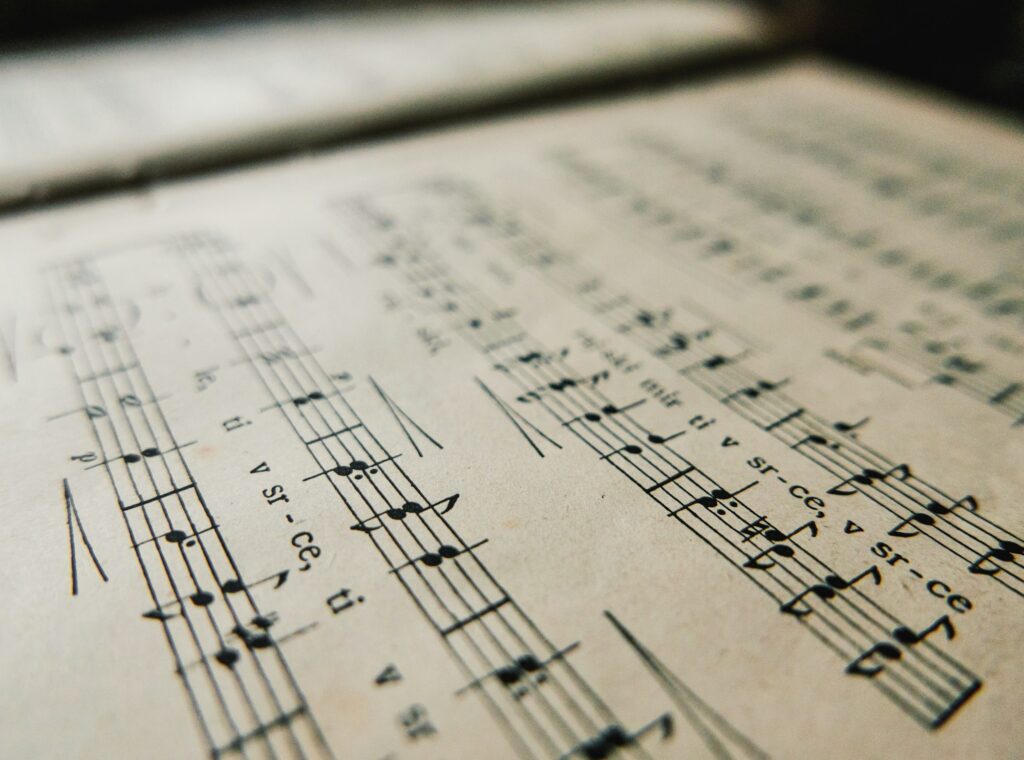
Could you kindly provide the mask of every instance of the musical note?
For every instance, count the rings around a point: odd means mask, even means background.
[[[758,380],[755,385],[741,388],[729,394],[721,399],[724,403],[739,397],[743,397],[752,399],[757,398],[766,392],[774,391],[783,386],[788,382],[787,380],[772,382],[764,380]]]
[[[214,654],[214,658],[222,665],[226,667],[231,668],[237,663],[240,658],[240,654],[237,649],[229,647],[223,647]]]
[[[847,666],[846,673],[853,675],[863,675],[872,679],[884,670],[884,664],[871,664],[872,660],[877,656],[889,661],[895,661],[901,658],[903,652],[896,646],[889,642],[880,642],[863,652]]]
[[[636,322],[645,327],[652,328],[667,323],[671,318],[671,310],[665,309],[657,312],[646,309],[641,309],[635,316]]]
[[[668,513],[669,516],[673,516],[692,507],[697,505],[707,508],[713,508],[721,504],[727,503],[731,506],[736,506],[735,498],[744,492],[757,485],[759,481],[754,481],[735,491],[730,491],[719,488],[714,489],[705,496],[698,497]],[[667,484],[692,471],[694,467],[690,467],[685,470],[675,474],[663,481],[647,489],[648,493]]]
[[[947,507],[933,501],[924,506],[929,512],[921,513],[914,513],[903,519],[893,528],[887,534],[896,537],[912,537],[922,533],[918,530],[912,527],[915,523],[930,527],[936,525],[935,515],[944,516],[952,513],[960,507],[972,512],[977,511],[977,501],[971,496],[967,496]]]
[[[273,590],[281,588],[286,582],[289,576],[290,571],[286,569],[273,574],[252,583],[246,583],[238,578],[231,578],[224,580],[221,584],[222,591],[227,594],[236,594],[248,588],[254,588],[266,583],[274,581]]]
[[[636,745],[643,736],[655,728],[659,729],[661,740],[667,740],[673,733],[673,722],[670,714],[664,714],[632,733],[628,732],[621,726],[616,724],[608,726],[596,735],[584,741],[570,752],[560,757],[559,760],[569,760],[574,757],[581,756],[585,758],[604,758],[612,756],[617,750]]]
[[[766,569],[773,567],[776,563],[770,556],[774,555],[789,559],[795,555],[794,547],[780,542],[790,540],[806,529],[812,538],[817,536],[818,532],[816,521],[811,520],[788,534],[784,534],[777,529],[773,528],[763,531],[762,535],[774,544],[748,559],[743,565],[745,568]]]
[[[1016,563],[1015,556],[1024,555],[1024,546],[1014,541],[1004,540],[999,542],[997,547],[990,549],[978,559],[969,565],[969,573],[990,576],[1000,573],[1002,569],[994,560],[1005,563]]]
[[[442,564],[444,560],[453,560],[464,554],[471,554],[473,550],[488,542],[486,538],[474,544],[460,548],[446,544],[439,546],[437,550],[432,552],[427,552],[422,555],[394,568],[389,572],[397,572],[406,568],[419,562],[429,567],[438,567]]]
[[[827,491],[828,494],[845,496],[857,494],[860,490],[850,485],[852,484],[870,486],[877,482],[882,482],[890,478],[903,482],[912,476],[909,466],[905,464],[900,464],[883,473],[875,469],[868,468],[842,481]]]
[[[791,448],[795,450],[808,443],[816,445],[828,445],[835,450],[839,450],[839,445],[834,443],[830,444],[829,440],[822,436],[817,434],[809,434],[792,445]]]
[[[382,513],[376,514],[352,526],[351,529],[368,533],[378,529],[381,524],[373,525],[369,524],[375,521],[379,523],[384,516],[397,521],[403,520],[410,515],[418,515],[428,510],[435,510],[443,504],[444,508],[437,513],[443,515],[453,509],[460,496],[456,493],[449,497],[427,505],[412,501],[406,502],[399,506],[390,507]]]
[[[895,645],[890,642],[886,641],[877,643],[861,654],[847,666],[846,672],[853,675],[862,675],[872,679],[885,669],[885,665],[875,660],[876,656],[891,662],[901,659],[902,651]],[[893,630],[893,637],[902,644],[910,646],[917,644],[925,640],[933,633],[940,630],[946,635],[947,640],[953,639],[956,634],[955,629],[948,615],[942,615],[922,631],[916,632],[903,625]]]
[[[893,637],[899,642],[906,645],[910,645],[919,643],[924,640],[935,631],[941,630],[945,635],[947,640],[952,640],[956,634],[955,629],[948,615],[943,615],[938,618],[929,626],[922,631],[916,632],[905,626],[899,627],[893,630]]]
[[[165,622],[177,616],[178,613],[171,613],[166,611],[162,608],[157,608],[143,613],[143,618]]]
[[[864,417],[864,418],[855,423],[849,423],[838,421],[833,425],[834,429],[842,433],[851,434],[863,426],[870,421],[870,417]]]
[[[647,436],[648,442],[655,444],[665,444],[681,436],[686,434],[686,431],[680,431],[673,434],[666,436],[652,433]]]
[[[895,537],[912,537],[920,534],[922,532],[914,528],[906,529],[914,523],[932,527],[936,521],[932,515],[927,513],[914,513],[899,521],[895,527],[888,531],[888,535]]]
[[[952,513],[957,509],[961,507],[971,512],[975,512],[979,509],[977,501],[972,495],[968,495],[948,506],[948,507],[932,500],[924,507],[933,514],[940,515],[947,515]]]
[[[190,595],[190,599],[193,604],[200,607],[205,607],[211,605],[215,599],[211,593],[201,589]]]
[[[261,630],[253,631],[241,624],[237,624],[232,628],[232,632],[240,638],[249,650],[269,648],[273,643],[272,639],[265,629],[269,627],[270,623],[267,618],[254,619],[255,625]]]
[[[539,351],[532,351],[523,355],[516,357],[518,362],[525,364],[538,364],[543,362],[547,363],[547,357]]]
[[[873,565],[850,580],[846,580],[836,575],[829,575],[824,578],[825,583],[810,586],[779,607],[780,611],[801,618],[814,612],[812,608],[803,601],[808,595],[812,595],[824,601],[829,601],[836,597],[837,592],[846,590],[865,578],[870,577],[876,586],[881,584],[882,578],[877,566]]]
[[[659,347],[654,352],[660,357],[666,357],[673,353],[682,352],[688,350],[690,345],[690,340],[686,335],[676,332],[669,336],[667,344]]]
[[[564,658],[579,646],[579,641],[554,652],[548,657],[542,660],[533,653],[529,652],[514,658],[510,663],[499,667],[484,676],[476,679],[459,689],[457,693],[462,693],[472,688],[479,687],[487,677],[495,677],[505,686],[513,689],[517,698],[525,695],[527,691],[522,682],[528,679],[531,684],[536,686],[545,683],[548,679],[545,671],[551,663]]]

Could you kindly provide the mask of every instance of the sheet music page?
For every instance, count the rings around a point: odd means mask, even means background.
[[[1024,524],[1020,510],[1024,394],[1021,263],[1024,140],[1007,126],[813,60],[661,94],[505,120],[5,219],[0,229],[5,268],[1,471],[5,485],[2,755],[13,757],[666,758],[1009,758],[1019,756]]]
[[[401,8],[339,12],[319,11],[263,20],[214,21],[113,43],[84,45],[0,59],[0,204],[48,193],[63,185],[108,183],[211,163],[227,156],[249,156],[362,131],[372,127],[536,94],[569,82],[592,81],[630,70],[662,69],[712,52],[763,44],[767,34],[761,15],[738,3],[600,0],[565,1],[522,6]]]

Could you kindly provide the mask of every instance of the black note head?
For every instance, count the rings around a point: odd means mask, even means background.
[[[239,654],[237,650],[229,648],[223,648],[214,655],[215,659],[221,664],[227,667],[231,667],[239,660]]]
[[[260,633],[256,634],[251,634],[244,640],[247,646],[254,649],[260,649],[269,648],[272,644],[272,639],[265,633]]]
[[[543,667],[543,663],[533,654],[526,654],[516,658],[516,664],[525,671],[532,672],[539,670]]]
[[[509,685],[516,683],[521,678],[521,672],[519,668],[515,666],[503,666],[495,671],[495,674],[502,683]]]
[[[900,659],[902,653],[898,647],[888,642],[884,642],[876,646],[875,651],[884,658],[890,660],[896,660]],[[894,630],[894,635],[899,641],[899,636]],[[908,631],[913,637],[914,633]]]
[[[1005,548],[1000,547],[990,550],[987,555],[1002,562],[1008,562],[1013,560],[1013,554]]]
[[[826,583],[832,588],[841,590],[847,588],[849,584],[842,578],[836,575],[829,575],[825,577]]]
[[[811,587],[811,591],[818,597],[826,600],[835,597],[836,593],[835,588],[830,585],[818,584]]]
[[[902,644],[913,644],[918,642],[919,638],[915,632],[904,626],[896,628],[893,632],[893,637]]]
[[[874,469],[868,468],[861,473],[853,477],[852,480],[857,483],[863,485],[870,485],[873,481],[878,480],[883,478],[882,473]]]

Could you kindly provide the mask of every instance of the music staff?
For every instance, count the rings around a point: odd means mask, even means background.
[[[619,407],[602,393],[600,386],[561,383],[562,379],[587,376],[569,365],[565,357],[544,364],[516,362],[515,357],[532,354],[549,355],[553,354],[512,323],[502,327],[517,336],[515,341],[495,351],[487,336],[464,332],[463,337],[492,360],[497,358],[502,376],[516,384],[516,393],[532,393],[527,399],[545,409],[598,455],[644,491],[694,464],[660,461],[672,452],[645,448],[650,431],[643,428],[630,413],[603,414],[593,411]],[[787,534],[772,527],[746,543],[757,543],[753,553],[745,549],[743,527],[760,516],[739,499],[736,505],[751,516],[743,521],[722,506],[709,510],[706,518],[690,509],[679,512],[678,508],[718,489],[725,495],[729,491],[716,484],[703,485],[709,478],[699,468],[646,495],[668,512],[676,510],[676,519],[727,558],[753,582],[765,590],[781,606],[801,589],[824,581],[824,576],[842,577],[830,570],[819,576],[810,567],[825,564],[792,539],[804,530],[812,538],[818,527],[813,520]],[[970,672],[958,665],[918,649],[906,672],[889,669],[887,675],[904,696],[894,702],[924,725],[931,727],[943,698],[934,694],[921,702],[918,686],[928,692],[931,668],[950,669],[948,678]],[[819,625],[813,621],[837,614],[839,620],[824,622],[818,636],[848,642],[846,627],[859,638],[871,628],[882,633],[890,629],[867,608],[860,609],[861,591],[855,586],[851,595],[842,595],[838,604],[807,618],[804,625]],[[459,313],[489,313],[499,307],[453,275],[440,262],[430,261],[429,271],[419,270],[419,263],[396,257],[389,270],[419,284],[433,277],[437,287],[462,294],[466,301],[458,306]],[[717,373],[730,364],[722,358],[703,370]],[[538,389],[560,382],[562,386],[556,393],[537,393]],[[809,571],[814,575],[795,588],[789,583]],[[771,588],[781,584],[788,591],[783,598]],[[781,566],[773,557],[787,559]],[[421,247],[418,260],[426,258]],[[867,617],[861,622],[858,617],[862,613]]]

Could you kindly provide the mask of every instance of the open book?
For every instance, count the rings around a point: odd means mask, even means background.
[[[2,574],[8,635],[0,652],[5,697],[0,749],[10,757],[608,758],[1017,757],[1024,742],[1018,684],[1024,672],[1024,518],[1021,514],[1024,408],[1024,139],[1012,124],[810,57],[720,73],[644,92],[454,124],[8,214],[0,223],[3,360],[0,475],[7,486]],[[683,31],[690,6],[649,5],[651,17],[679,12],[678,51],[768,43],[748,27],[703,25],[704,43]],[[609,24],[604,50],[618,50],[623,68],[645,64],[646,28]],[[562,7],[583,25],[642,6]],[[517,89],[536,86],[531,56],[502,64]],[[510,12],[536,41],[546,5]],[[190,126],[173,137],[182,155],[211,134]],[[126,147],[129,163],[150,161],[155,144]],[[108,164],[82,147],[83,175]],[[36,165],[33,183],[51,184],[58,172]]]
[[[156,31],[104,44],[78,45],[11,56],[0,64],[0,205],[35,199],[77,189],[116,184],[311,147],[331,141],[552,93],[566,93],[631,74],[670,71],[682,64],[768,47],[770,36],[765,18],[744,5],[659,0],[563,0],[532,5],[457,5],[348,11],[307,10],[263,18],[205,18],[169,33]]]

